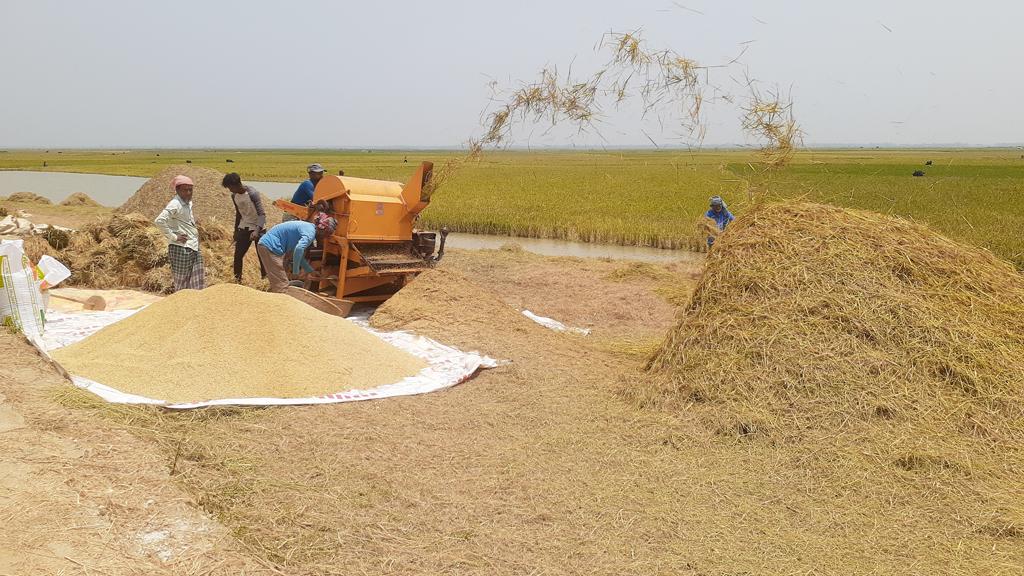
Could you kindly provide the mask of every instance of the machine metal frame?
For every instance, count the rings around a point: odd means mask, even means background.
[[[305,288],[318,293],[354,302],[383,302],[421,272],[434,266],[443,256],[447,229],[441,229],[439,248],[436,233],[418,231],[414,227],[420,213],[430,202],[423,192],[432,177],[433,163],[423,162],[407,183],[328,175],[318,181],[311,206],[303,206],[281,199],[275,201],[274,205],[297,218],[311,222],[316,212],[326,212],[338,220],[338,226],[333,236],[326,239],[318,249],[309,252],[309,259],[316,271],[306,282]]]

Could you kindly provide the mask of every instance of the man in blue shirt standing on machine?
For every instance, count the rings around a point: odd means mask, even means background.
[[[322,178],[324,174],[324,169],[320,163],[314,163],[308,166],[307,170],[309,178],[301,183],[292,197],[291,202],[303,206],[307,206],[311,204],[313,199],[316,185]],[[286,212],[283,218],[284,222],[295,220],[297,219]]]
[[[308,274],[315,271],[305,257],[305,253],[316,238],[322,240],[334,234],[337,227],[337,220],[324,213],[317,213],[313,223],[300,220],[285,222],[272,227],[260,240],[257,246],[257,252],[266,272],[271,292],[283,292],[290,284],[284,261],[286,254],[291,254],[292,262],[292,276],[299,276],[300,269]]]

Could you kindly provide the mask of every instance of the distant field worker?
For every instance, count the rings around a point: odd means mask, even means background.
[[[259,192],[249,185],[244,185],[241,180],[240,175],[236,173],[229,173],[222,180],[222,186],[232,192],[232,199],[235,209],[234,241],[235,245],[233,267],[234,275],[237,281],[241,282],[244,257],[253,243],[257,242],[265,229],[266,217]],[[261,274],[263,278],[267,275],[261,261]]]
[[[298,205],[305,206],[310,205],[313,199],[316,185],[324,175],[324,169],[320,163],[313,163],[307,167],[307,173],[309,178],[301,183],[292,197],[291,202]],[[288,221],[297,219],[286,212],[282,221]]]
[[[337,226],[337,221],[323,213],[318,213],[314,219],[314,223],[297,220],[282,223],[273,227],[258,241],[257,252],[264,267],[270,284],[270,292],[283,292],[290,284],[284,261],[286,255],[291,254],[292,275],[296,277],[300,275],[300,269],[308,274],[314,271],[304,255],[315,239],[323,239],[333,234]]]
[[[194,184],[191,179],[183,175],[178,175],[171,181],[176,194],[154,221],[157,227],[168,241],[168,257],[172,274],[174,290],[191,289],[202,290],[205,286],[205,269],[199,245],[197,225],[193,213],[192,201]]]
[[[714,221],[719,231],[724,231],[729,223],[734,220],[734,216],[729,212],[723,199],[719,196],[713,196],[710,200],[710,209],[705,213],[705,217]],[[715,237],[710,234],[707,239],[708,249],[713,245]]]

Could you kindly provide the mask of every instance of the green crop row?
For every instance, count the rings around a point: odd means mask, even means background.
[[[480,161],[466,164],[435,195],[423,218],[423,225],[467,232],[556,238],[672,248],[694,246],[696,223],[712,195],[722,195],[738,216],[750,205],[751,187],[764,186],[755,166],[756,155],[745,151],[506,151],[486,153]],[[767,196],[777,199],[804,199],[895,214],[921,221],[952,237],[984,247],[1024,269],[1024,163],[1020,149],[951,150],[858,150],[802,151],[767,183]],[[125,151],[8,151],[0,154],[0,169],[26,169],[150,176],[170,164],[186,163],[240,173],[247,180],[299,181],[308,162],[320,162],[332,173],[343,168],[347,175],[405,181],[422,159],[440,165],[459,154],[452,151],[324,151],[137,150]],[[916,169],[925,171],[924,177],[911,176]]]

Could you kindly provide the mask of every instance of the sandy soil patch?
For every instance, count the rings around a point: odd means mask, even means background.
[[[71,387],[22,338],[2,331],[0,339],[0,471],[0,574],[203,574],[272,573],[246,555],[227,530],[195,507],[195,500],[173,484],[169,475],[170,459],[157,448],[122,429],[59,406],[54,398]]]

